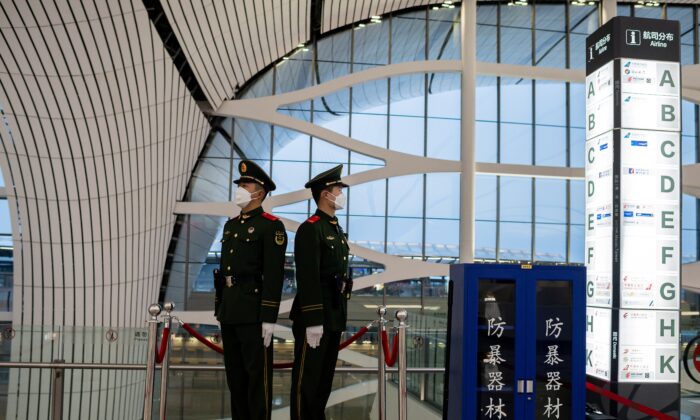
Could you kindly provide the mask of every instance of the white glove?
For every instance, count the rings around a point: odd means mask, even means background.
[[[306,327],[306,337],[308,345],[312,348],[315,348],[319,346],[321,338],[323,334],[323,325],[316,325],[318,326]]]
[[[264,346],[269,348],[275,327],[275,323],[269,323],[263,322],[262,325],[262,337],[264,341]]]

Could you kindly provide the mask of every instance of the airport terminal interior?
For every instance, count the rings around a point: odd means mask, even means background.
[[[682,192],[679,196],[682,288],[678,294],[680,361],[688,344],[700,333],[700,1],[528,0],[441,1],[421,0],[1,0],[0,13],[0,419],[53,419],[58,394],[63,419],[143,419],[146,374],[143,369],[66,369],[57,395],[54,368],[30,365],[51,362],[136,366],[149,359],[149,304],[175,303],[172,314],[218,346],[222,336],[214,312],[214,270],[219,268],[225,223],[241,211],[233,202],[241,160],[253,161],[269,174],[277,186],[262,206],[284,222],[288,237],[280,313],[273,340],[275,362],[289,362],[295,357],[289,310],[297,289],[294,258],[295,230],[317,210],[305,183],[318,173],[342,164],[348,205],[337,214],[350,244],[349,270],[356,286],[348,303],[347,338],[377,318],[377,307],[386,306],[390,333],[396,309],[405,309],[408,419],[445,419],[445,370],[449,357],[450,267],[458,263],[525,264],[572,268],[586,266],[587,38],[614,16],[679,21]],[[169,354],[167,401],[167,419],[223,419],[232,416],[222,357],[173,321]],[[339,353],[338,367],[368,369],[336,371],[326,413],[327,419],[379,419],[377,359],[382,343],[375,327]],[[692,378],[679,362],[680,419],[700,418],[700,373]],[[291,370],[279,369],[273,373],[272,419],[289,419]],[[398,418],[399,373],[386,373],[386,418]],[[162,379],[159,368],[155,374],[153,418],[158,418]],[[1,363],[28,363],[23,367],[3,367]]]

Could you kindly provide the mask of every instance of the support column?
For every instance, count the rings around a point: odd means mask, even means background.
[[[607,22],[614,17],[617,16],[617,0],[603,0],[601,7],[601,26]]]
[[[459,237],[460,243],[459,255],[461,263],[469,263],[474,261],[474,236],[475,216],[474,212],[475,180],[475,118],[476,76],[476,0],[464,0],[461,7],[461,59],[462,63],[461,84],[461,113],[460,134],[461,156],[460,209],[460,233]]]

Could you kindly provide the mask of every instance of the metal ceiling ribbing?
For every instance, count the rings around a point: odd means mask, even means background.
[[[211,106],[215,107],[233,95],[237,85],[241,86],[261,70],[307,40],[310,32],[310,0],[161,0],[161,4],[191,66]]]
[[[167,251],[175,223],[174,203],[181,198],[210,127],[154,28],[142,1],[63,0],[41,1],[3,0],[0,4],[0,107],[3,123],[0,129],[0,158],[13,225],[13,326],[18,332],[12,343],[12,360],[50,361],[60,356],[68,362],[106,362],[135,363],[146,358],[142,343],[135,342],[132,328],[143,328],[147,305],[157,300]],[[74,371],[67,374],[65,406],[69,417],[102,418],[137,418],[142,396],[140,373],[117,372],[86,374]],[[49,371],[12,372],[9,380],[7,418],[48,418]],[[103,337],[107,328],[115,328],[120,339],[110,344]],[[59,340],[49,338],[62,326],[67,327]]]
[[[328,32],[347,25],[369,19],[373,16],[381,16],[391,12],[426,5],[443,3],[445,0],[335,0],[324,0],[323,7],[323,13],[322,32]]]
[[[225,100],[231,98],[238,86],[242,86],[260,71],[289,53],[311,38],[312,25],[310,21],[312,0],[161,0],[163,8],[204,93],[211,107],[216,108]],[[431,0],[324,0],[323,4],[321,32],[327,32],[352,23],[406,8],[443,2]]]
[[[16,222],[14,227],[15,253],[15,302],[24,306],[16,314],[17,325],[140,325],[142,312],[156,297],[175,218],[172,214],[173,203],[182,196],[209,126],[154,30],[141,0],[113,2],[74,0],[52,2],[3,1],[0,6],[0,102],[7,124],[0,132],[6,169],[14,184],[7,188]]]

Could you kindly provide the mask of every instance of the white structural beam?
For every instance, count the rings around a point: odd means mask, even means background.
[[[700,199],[700,164],[694,164],[692,165],[687,165],[683,166],[682,173],[682,189],[683,193],[693,196]]]
[[[603,0],[601,10],[601,25],[607,22],[614,17],[617,16],[617,0]]]
[[[584,179],[584,169],[582,168],[525,165],[515,164],[491,163],[476,163],[476,173],[481,174],[511,176],[529,177],[540,178],[573,179]]]
[[[297,103],[320,97],[365,82],[384,79],[391,77],[421,73],[453,73],[461,71],[460,61],[452,60],[433,60],[431,61],[420,61],[406,62],[374,67],[369,69],[353,73],[302,89],[276,95],[247,99],[224,101],[218,109],[217,115],[227,115],[230,104],[236,102],[242,102],[251,103],[260,101],[275,107]]]
[[[682,75],[682,92],[683,98],[700,105],[700,64],[696,64],[694,65],[686,65],[681,67]]]
[[[475,169],[476,133],[476,1],[467,1],[462,3],[461,12],[461,82],[460,101],[461,105],[460,126],[460,189],[459,252],[460,263],[471,263],[474,259],[475,195],[476,175]]]
[[[689,290],[695,293],[700,293],[700,261],[688,264],[683,264],[682,269],[682,284],[682,288]]]
[[[476,62],[476,73],[483,76],[495,76],[541,80],[558,81],[576,83],[585,83],[585,70],[543,67],[485,62]]]
[[[576,168],[490,163],[476,163],[476,174],[561,179],[584,179],[584,168]],[[443,172],[459,172],[459,161],[446,161],[445,167],[425,172],[419,172],[414,169],[402,168],[397,171],[390,171],[385,168],[367,171],[342,178],[344,182],[351,186],[396,176],[422,173]],[[186,214],[233,217],[240,212],[240,208],[232,202],[177,202],[174,209],[174,214]],[[299,190],[269,197],[263,204],[266,211],[273,212],[275,208],[306,200],[311,199],[310,190],[306,189]]]

